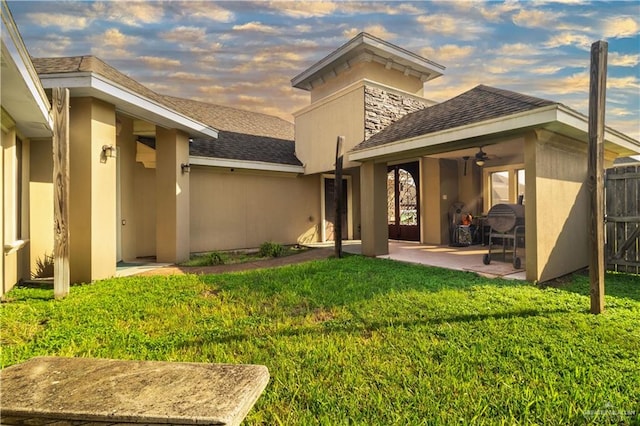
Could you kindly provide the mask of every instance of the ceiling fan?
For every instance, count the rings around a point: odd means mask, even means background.
[[[480,167],[482,167],[489,158],[489,157],[483,150],[481,145],[478,152],[475,155],[475,163]]]

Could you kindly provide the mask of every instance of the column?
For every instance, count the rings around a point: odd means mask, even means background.
[[[362,164],[360,169],[361,187],[361,228],[362,254],[369,256],[375,256],[388,254],[387,184],[387,165],[383,163],[377,164],[371,161]]]
[[[189,173],[183,173],[181,165],[189,162],[189,138],[187,134],[179,130],[156,127],[156,203],[157,207],[156,218],[156,253],[158,262],[170,262],[174,263],[188,260],[190,252],[189,205]]]

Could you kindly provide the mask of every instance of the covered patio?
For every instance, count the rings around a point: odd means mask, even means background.
[[[501,254],[495,256],[493,261],[488,265],[483,264],[482,256],[488,252],[488,246],[476,245],[464,247],[451,247],[446,245],[423,244],[419,242],[388,240],[389,253],[377,256],[379,258],[384,258],[403,262],[420,264],[454,270],[473,272],[485,277],[492,278],[500,277],[505,279],[526,280],[526,271],[513,269],[509,254],[506,262],[502,262]],[[362,254],[361,240],[343,241],[343,251],[352,254]],[[333,242],[307,244],[311,247],[326,247],[333,246]]]

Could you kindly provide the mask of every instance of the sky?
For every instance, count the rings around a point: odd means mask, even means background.
[[[561,1],[448,1],[395,1],[355,2],[211,1],[8,1],[9,6],[30,54],[34,57],[94,55],[158,93],[204,101],[278,116],[292,122],[292,113],[310,104],[308,92],[291,87],[290,80],[362,31],[367,32],[446,67],[443,77],[425,83],[425,98],[441,102],[481,84],[510,90],[559,102],[584,114],[588,114],[590,49],[592,43],[599,40],[608,41],[606,124],[640,141],[640,0],[615,2],[571,0]]]

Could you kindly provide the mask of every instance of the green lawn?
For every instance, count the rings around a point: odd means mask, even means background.
[[[120,278],[72,288],[69,298],[54,302],[51,289],[17,289],[8,294],[11,301],[2,305],[2,367],[39,355],[50,355],[131,359],[264,364],[270,369],[271,382],[247,418],[247,424],[322,425],[353,424],[376,425],[457,424],[640,424],[640,280],[639,276],[607,275],[607,312],[598,316],[589,314],[588,277],[576,276],[565,287],[540,289],[526,283],[482,278],[473,274],[352,256],[268,270],[212,276],[171,276]]]

